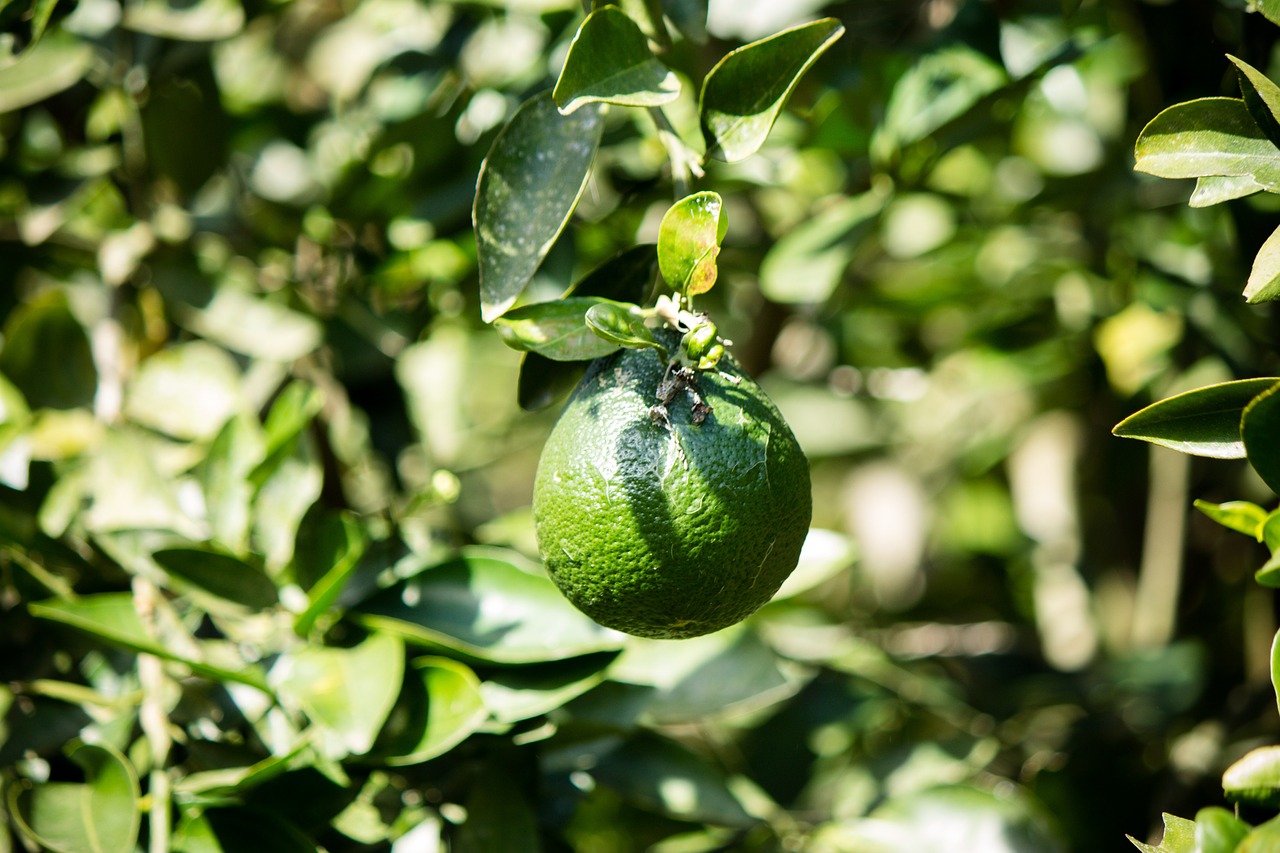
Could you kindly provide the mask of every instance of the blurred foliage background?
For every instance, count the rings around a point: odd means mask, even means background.
[[[1209,381],[1277,373],[1274,309],[1243,304],[1248,259],[1275,226],[1275,201],[1258,197],[1202,210],[1186,207],[1191,184],[1135,176],[1131,144],[1146,121],[1176,100],[1237,92],[1228,52],[1277,78],[1276,27],[1235,0],[973,0],[660,3],[678,37],[662,56],[686,85],[667,111],[677,129],[696,124],[696,84],[727,50],[822,14],[842,20],[847,33],[805,76],[762,151],[737,164],[712,163],[694,186],[723,195],[731,218],[716,289],[703,302],[792,424],[812,463],[816,518],[800,569],[776,601],[743,626],[692,642],[635,641],[597,628],[568,607],[540,573],[528,507],[536,459],[557,407],[528,414],[515,403],[520,358],[480,321],[471,206],[479,167],[497,131],[525,97],[552,86],[584,10],[572,0],[278,0],[240,4],[225,0],[11,0],[0,5],[0,719],[1,851],[21,849],[630,851],[1103,850],[1158,832],[1159,815],[1221,802],[1221,769],[1280,732],[1269,679],[1275,603],[1251,578],[1263,550],[1191,513],[1191,498],[1275,500],[1243,463],[1205,462],[1109,435],[1115,422],[1153,400]],[[615,110],[575,218],[539,270],[527,299],[551,299],[617,251],[652,239],[673,196],[665,149],[644,112]],[[83,805],[100,823],[97,843],[66,816]]]

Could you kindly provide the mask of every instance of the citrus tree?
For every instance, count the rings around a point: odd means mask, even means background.
[[[1201,209],[1131,173],[1132,140],[1163,103],[1201,94],[1189,71],[1220,68],[1220,50],[1199,49],[1209,28],[1270,76],[1252,14],[1231,3],[927,4],[366,0],[356,4],[17,0],[0,5],[0,797],[0,850],[767,851],[1104,849],[1218,794],[1219,766],[1275,729],[1269,676],[1256,673],[1259,599],[1239,583],[1248,552],[1192,524],[1182,596],[1161,592],[1180,469],[1108,431],[1124,415],[1185,387],[1278,370],[1261,313],[1234,300],[1239,250],[1269,214],[1253,200]],[[611,405],[638,442],[616,455],[593,410]],[[1229,488],[1261,506],[1255,485],[1192,469],[1210,500]],[[630,583],[674,544],[670,588]],[[584,551],[616,547],[634,563],[608,556],[580,571]],[[619,566],[607,611],[594,587]],[[655,491],[650,469],[678,479]]]

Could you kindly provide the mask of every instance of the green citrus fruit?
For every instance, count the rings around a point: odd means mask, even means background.
[[[538,539],[549,575],[573,604],[602,625],[643,637],[684,638],[709,633],[741,621],[768,601],[795,567],[812,516],[808,463],[789,426],[759,386],[727,355],[717,364],[725,376],[713,370],[697,374],[691,390],[675,382],[655,349],[626,349],[594,362],[568,402],[544,448],[536,475],[533,507]],[[659,335],[673,352],[680,337]],[[697,395],[712,409],[708,414],[694,406]],[[660,410],[659,386],[670,398]]]

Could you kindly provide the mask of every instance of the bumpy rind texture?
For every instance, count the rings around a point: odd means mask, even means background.
[[[808,463],[790,428],[760,387],[727,357],[719,365],[736,383],[708,370],[697,379],[697,390],[713,410],[701,424],[693,424],[691,398],[682,391],[668,404],[666,421],[650,414],[666,367],[654,350],[625,350],[596,361],[573,393],[543,449],[535,481],[534,512],[538,541],[549,575],[573,604],[600,624],[639,636],[674,639],[702,635],[740,622],[768,601],[794,569],[812,516]]]

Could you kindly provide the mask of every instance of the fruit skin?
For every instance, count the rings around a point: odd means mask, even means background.
[[[717,366],[737,383],[711,370],[698,375],[696,389],[713,410],[701,424],[693,424],[688,392],[679,392],[667,405],[665,418],[651,412],[666,367],[654,349],[624,350],[595,361],[570,398],[545,445],[536,474],[533,507],[539,545],[550,577],[573,604],[602,625],[643,637],[675,639],[706,634],[739,622],[768,601],[795,567],[811,518],[812,504],[808,463],[788,425],[760,387],[727,355]],[[673,348],[679,337],[663,335]]]

